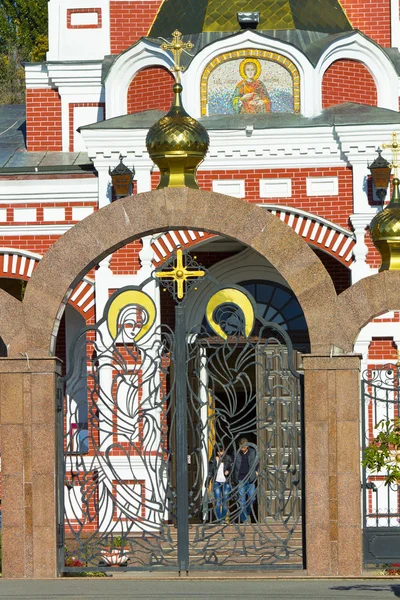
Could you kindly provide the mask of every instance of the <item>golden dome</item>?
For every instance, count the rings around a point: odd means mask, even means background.
[[[149,129],[146,139],[146,143],[149,155],[160,170],[161,178],[157,189],[168,187],[183,187],[198,188],[195,174],[199,165],[203,160],[207,152],[209,144],[209,137],[207,131],[198,121],[187,114],[182,105],[181,96],[182,86],[179,82],[173,85],[174,99],[170,111]]]
[[[370,226],[371,239],[381,255],[382,262],[379,271],[390,270],[400,270],[400,207],[399,180],[397,177],[393,179],[393,191],[391,199],[388,205],[372,219]]]

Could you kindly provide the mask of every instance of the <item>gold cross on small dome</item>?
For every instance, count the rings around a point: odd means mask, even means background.
[[[184,296],[184,284],[186,280],[204,277],[206,273],[204,270],[190,270],[185,267],[183,263],[183,254],[182,249],[177,249],[176,256],[176,266],[170,271],[161,271],[155,272],[155,277],[162,279],[164,278],[171,279],[176,282],[177,286],[177,297],[180,301]]]
[[[392,153],[392,162],[389,166],[394,169],[394,176],[397,177],[397,172],[400,166],[399,161],[400,144],[397,132],[392,132],[392,138],[391,143],[386,143],[382,144],[382,148],[387,149],[385,148],[391,149]]]
[[[180,62],[181,58],[181,55],[184,50],[190,50],[195,46],[190,42],[184,43],[181,38],[182,34],[177,30],[175,30],[172,35],[173,39],[172,43],[162,43],[161,48],[166,51],[169,50],[172,52],[174,60],[174,66],[170,70],[176,74],[176,81],[180,84],[180,73],[184,71],[185,67],[181,66]]]

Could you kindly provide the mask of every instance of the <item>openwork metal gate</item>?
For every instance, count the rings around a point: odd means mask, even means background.
[[[129,569],[174,569],[180,571],[204,569],[303,568],[301,397],[290,340],[282,328],[259,317],[252,297],[239,286],[220,287],[192,258],[178,250],[176,257],[141,286],[119,289],[108,301],[101,321],[79,333],[71,352],[68,374],[60,382],[59,425],[62,433],[60,444],[60,564],[63,571],[108,569],[113,564]],[[191,328],[186,325],[186,300],[206,279],[212,289],[205,304],[204,321]],[[160,323],[160,314],[149,292],[158,282],[172,293],[176,312],[170,325]]]
[[[363,506],[364,560],[366,564],[377,564],[396,563],[400,562],[400,499],[398,482],[385,486],[385,477],[387,472],[384,467],[378,474],[370,474],[367,469],[363,468],[362,486]],[[367,370],[362,376],[362,417],[363,433],[362,438],[364,455],[365,448],[369,445],[380,430],[385,430],[400,416],[399,409],[400,396],[399,377],[399,367],[393,363],[381,367]],[[395,451],[392,458],[396,460]]]

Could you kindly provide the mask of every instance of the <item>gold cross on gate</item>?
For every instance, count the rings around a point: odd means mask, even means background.
[[[181,38],[182,34],[177,30],[175,30],[172,35],[173,39],[172,43],[164,43],[160,46],[164,51],[171,50],[174,60],[174,66],[170,70],[176,74],[176,81],[180,84],[180,73],[184,71],[185,67],[181,66],[180,63],[181,55],[184,50],[190,50],[193,48],[193,44],[190,42],[184,43]]]
[[[184,282],[190,279],[198,278],[203,277],[206,273],[202,270],[190,270],[185,267],[183,263],[183,253],[181,249],[177,249],[176,258],[176,266],[170,271],[161,271],[155,273],[155,277],[162,279],[165,278],[171,279],[177,283],[177,297],[181,300],[184,296]]]
[[[387,149],[385,148],[391,149],[392,153],[392,162],[389,166],[394,169],[394,176],[397,177],[397,171],[400,166],[399,161],[400,143],[398,139],[398,135],[397,132],[392,132],[392,138],[391,143],[386,143],[382,144],[382,148]]]

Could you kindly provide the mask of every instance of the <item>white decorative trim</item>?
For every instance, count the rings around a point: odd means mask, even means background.
[[[217,180],[213,180],[212,185],[212,190],[215,192],[239,198],[245,198],[245,180],[227,179],[219,179]]]
[[[43,210],[43,221],[52,221],[54,222],[65,221],[65,208],[63,207],[44,207]]]
[[[316,90],[319,89],[321,97],[320,100],[322,108],[322,82],[324,74],[331,64],[339,60],[352,60],[362,63],[368,70],[371,74],[376,84],[378,99],[378,106],[384,108],[398,111],[398,75],[393,65],[388,57],[380,47],[360,33],[356,31],[348,36],[339,39],[328,47],[320,58],[316,67],[317,85]]]
[[[52,87],[50,83],[46,63],[41,63],[39,64],[25,64],[24,67],[25,71],[25,75],[26,89],[49,89]]]
[[[260,179],[259,184],[260,193],[260,198],[288,198],[292,196],[292,179],[276,178],[269,178],[267,179]]]
[[[59,88],[87,88],[92,94],[94,86],[101,94],[102,84],[102,60],[86,61],[77,60],[69,62],[48,62],[47,66],[49,77],[54,87]],[[59,90],[61,95],[63,90]]]
[[[90,215],[94,212],[94,208],[92,207],[73,207],[72,210],[72,220],[77,221],[78,221],[82,220]]]
[[[306,177],[306,190],[307,196],[333,196],[338,195],[338,176],[334,177]]]
[[[0,205],[29,204],[49,204],[54,205],[61,204],[78,203],[82,204],[88,202],[97,204],[98,194],[98,183],[95,177],[88,178],[68,179],[57,180],[49,179],[6,180],[2,180],[0,188]]]
[[[169,70],[173,65],[172,58],[157,45],[150,42],[142,38],[139,42],[129,49],[121,54],[112,65],[105,81],[105,91],[107,118],[123,115],[127,113],[127,96],[129,85],[137,73],[142,69],[155,66],[163,67]]]
[[[33,222],[37,220],[37,209],[35,208],[15,208],[13,211],[13,218],[14,222]]]
[[[33,225],[0,225],[0,236],[35,236],[39,235],[60,236],[74,226],[69,224],[50,225],[37,224]]]

